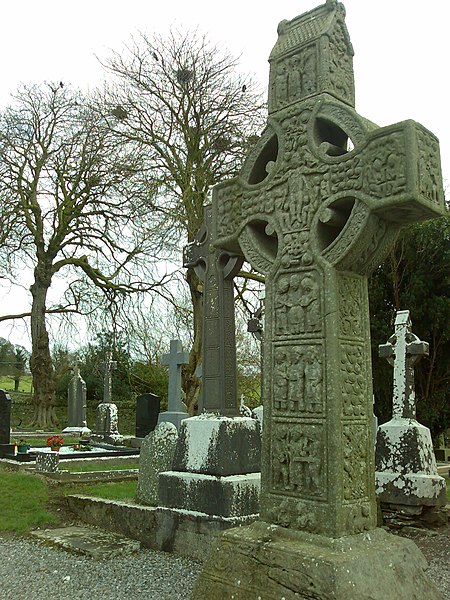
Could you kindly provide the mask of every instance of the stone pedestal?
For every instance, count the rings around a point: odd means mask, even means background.
[[[201,512],[207,515],[225,517],[242,517],[259,513],[260,461],[260,435],[258,423],[253,418],[237,417],[220,417],[214,414],[204,414],[183,421],[181,427],[172,471],[164,472],[159,475],[159,505],[175,510]]]
[[[189,418],[189,414],[185,412],[171,411],[165,411],[160,413],[159,412],[158,421],[158,425],[164,422],[168,422],[174,424],[178,431],[180,429],[181,423],[184,419]]]
[[[446,504],[446,488],[445,479],[438,475],[436,462],[429,429],[419,423],[414,419],[394,418],[378,428],[376,451],[376,491],[378,499],[382,502],[399,508],[403,507],[442,506]]]
[[[52,452],[36,452],[36,471],[44,473],[53,473],[58,471],[59,467],[59,453],[51,451]]]
[[[237,600],[262,600],[310,598],[317,600],[408,600],[414,599],[442,600],[442,595],[425,574],[427,564],[423,556],[413,542],[378,529],[365,533],[335,539],[305,532],[296,531],[260,521],[247,526],[231,529],[223,533],[219,542],[204,567],[192,596],[192,600],[203,600],[207,598],[233,598]]]
[[[83,426],[77,427],[79,426],[69,426],[62,430],[62,433],[74,435],[82,437],[89,436],[91,435],[92,431],[87,427]]]

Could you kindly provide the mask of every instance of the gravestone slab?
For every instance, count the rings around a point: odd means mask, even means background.
[[[404,591],[401,567],[405,561],[401,540],[392,545],[388,537],[375,531],[377,516],[374,480],[370,329],[366,277],[385,259],[402,225],[442,215],[444,203],[438,139],[415,121],[408,121],[381,128],[359,115],[354,108],[353,48],[345,25],[345,8],[336,0],[327,0],[326,4],[278,26],[278,40],[269,57],[270,66],[267,126],[236,177],[212,188],[212,247],[242,255],[266,280],[263,370],[264,430],[262,441],[261,502],[260,516],[264,537],[252,536],[257,527],[244,527],[222,536],[219,547],[201,575],[192,599],[221,597],[250,598],[256,590],[271,590],[272,578],[280,576],[283,585],[267,597],[365,598],[408,599],[412,588],[418,597],[439,598],[438,592],[426,578],[404,563],[411,589]],[[341,552],[327,555],[327,573],[321,555],[324,539],[330,542],[350,537],[360,547],[359,555],[365,555],[364,565],[354,559],[352,541],[342,545]],[[310,556],[318,559],[317,578],[313,593],[305,574]],[[258,564],[235,560],[242,542],[247,545],[248,556]],[[379,579],[389,570],[386,596],[378,594]],[[293,549],[288,558],[278,554],[279,544]],[[343,563],[346,585],[330,573],[337,573]],[[271,529],[280,533],[280,538],[270,537]],[[259,561],[262,552],[269,559]]]
[[[409,507],[442,506],[446,504],[446,488],[445,479],[438,474],[430,430],[417,422],[414,383],[414,366],[422,355],[428,355],[428,343],[420,341],[413,333],[409,311],[397,311],[395,322],[395,332],[387,343],[379,347],[380,356],[386,358],[394,366],[393,400],[393,418],[378,428],[376,450],[376,491],[380,502],[388,505],[391,509],[395,507],[400,510],[405,510]]]
[[[97,406],[96,413],[96,429],[95,433],[92,437],[93,440],[103,441],[114,444],[120,443],[123,441],[123,437],[118,430],[118,410],[117,405],[110,402],[105,403],[101,403]]]
[[[70,433],[82,436],[90,435],[91,431],[87,426],[87,399],[86,384],[81,377],[78,364],[73,367],[74,374],[69,383],[68,390],[68,425],[63,431],[63,433]]]
[[[11,416],[11,398],[9,394],[4,390],[0,389],[0,444],[10,444],[10,432],[11,426],[10,422]]]
[[[10,435],[11,403],[11,396],[4,390],[0,389],[0,457],[10,455],[14,453],[14,445],[10,443]]]
[[[158,505],[158,478],[160,473],[164,471],[170,471],[173,466],[173,462],[178,435],[177,428],[173,423],[167,422],[161,422],[156,429],[146,436],[141,445],[139,461],[139,473],[137,491],[137,498],[141,503],[156,506]]]
[[[160,410],[160,397],[154,394],[148,393],[140,395],[137,399],[136,408],[136,437],[141,439],[145,437],[154,430],[157,424]]]

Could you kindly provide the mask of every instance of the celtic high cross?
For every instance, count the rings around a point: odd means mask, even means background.
[[[381,128],[360,116],[354,109],[353,51],[344,21],[345,12],[342,4],[329,0],[326,4],[289,22],[280,22],[278,40],[270,56],[269,114],[266,128],[237,177],[212,189],[212,244],[222,252],[241,255],[266,277],[263,384],[264,412],[263,464],[261,486],[261,520],[332,537],[360,532],[376,526],[376,509],[373,476],[371,363],[367,287],[367,276],[381,263],[395,240],[401,226],[441,214],[443,199],[438,140],[427,130],[412,120]],[[209,377],[204,364],[203,377]]]

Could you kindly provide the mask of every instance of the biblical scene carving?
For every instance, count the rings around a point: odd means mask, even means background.
[[[350,501],[367,497],[367,477],[368,459],[367,455],[368,435],[368,430],[366,424],[352,424],[343,424],[343,437],[342,442],[344,462],[343,477],[344,499]]]
[[[319,531],[318,517],[316,511],[312,511],[310,503],[300,500],[284,498],[281,503],[277,497],[273,504],[269,509],[265,518],[269,518],[270,522],[275,523],[283,527],[292,527],[299,530],[306,530],[313,533]]]
[[[296,55],[277,62],[273,79],[271,98],[271,111],[278,110],[304,97],[314,93],[317,89],[317,70],[316,45],[312,45],[301,50],[303,51]]]
[[[361,312],[361,308],[363,305],[363,284],[361,279],[340,274],[339,277],[339,314],[340,332],[341,336],[360,338],[363,333],[363,326]]]
[[[406,188],[406,168],[405,139],[403,131],[392,133],[389,137],[379,138],[375,138],[372,143],[368,145],[368,155],[365,160],[371,163],[371,168],[366,170],[365,175],[369,193],[375,197],[382,198],[404,192]]]
[[[314,425],[304,424],[299,425],[275,423],[272,429],[272,453],[271,457],[272,475],[272,491],[295,492],[298,496],[313,497],[322,497],[325,493],[324,470],[324,442],[323,427],[318,424]]]
[[[360,345],[341,344],[341,356],[340,360],[342,404],[343,415],[347,417],[360,417],[366,415],[367,393],[367,375],[364,360],[364,347]]]
[[[318,277],[317,273],[313,271],[306,272],[296,272],[284,274],[278,279],[275,298],[276,334],[282,336],[298,336],[304,334],[318,334],[321,330],[321,323],[320,316],[321,310]]]
[[[323,375],[322,370],[322,346],[298,345],[293,347],[280,346],[275,349],[275,365],[273,381],[273,409],[282,413],[298,413],[321,414],[323,409],[322,386]]]
[[[348,505],[344,507],[344,515],[346,512],[346,527],[348,532],[353,534],[362,532],[366,530],[370,530],[373,526],[370,514],[371,514],[369,503],[359,503],[354,505]]]

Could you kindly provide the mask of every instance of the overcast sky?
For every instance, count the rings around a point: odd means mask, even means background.
[[[278,0],[265,2],[249,0],[230,0],[220,3],[192,0],[145,1],[141,0],[79,0],[70,3],[59,0],[20,0],[3,2],[2,7],[0,108],[10,102],[10,96],[21,82],[63,81],[84,89],[99,85],[103,79],[102,69],[97,58],[107,57],[110,49],[119,50],[137,32],[165,34],[170,28],[187,29],[197,28],[213,42],[223,46],[235,56],[241,56],[241,70],[252,74],[266,87],[268,80],[268,56],[277,38],[277,24],[284,19],[290,19],[321,4],[313,0]],[[382,126],[411,118],[419,122],[436,134],[440,141],[444,183],[450,182],[450,128],[448,86],[450,2],[445,0],[348,0],[344,3],[347,13],[346,22],[355,52],[356,108],[361,115]],[[5,314],[11,299],[11,291],[6,295],[0,291],[0,314]],[[0,326],[0,335],[18,341],[15,332]],[[14,296],[15,310],[25,308],[25,294],[23,307],[18,308],[20,294]]]

